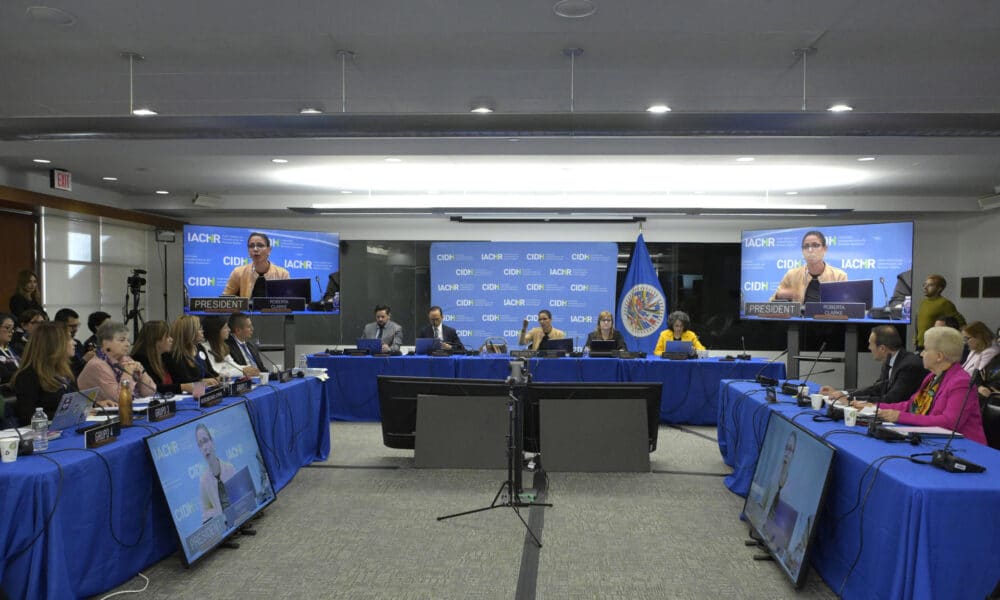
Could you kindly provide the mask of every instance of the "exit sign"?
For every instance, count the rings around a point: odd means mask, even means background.
[[[50,172],[50,184],[53,189],[65,191],[71,191],[72,187],[72,177],[69,171],[58,169],[52,169]]]

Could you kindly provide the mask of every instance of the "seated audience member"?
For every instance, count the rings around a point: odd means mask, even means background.
[[[98,387],[100,391],[100,399],[116,406],[122,382],[127,382],[131,389],[134,397],[147,397],[156,393],[156,385],[139,362],[133,359],[129,353],[131,346],[129,339],[128,328],[121,323],[107,321],[96,331],[99,347],[94,360],[87,362],[77,381],[78,387],[84,389]]]
[[[16,290],[9,300],[9,308],[13,316],[18,317],[26,310],[31,309],[42,311],[41,295],[37,275],[31,271],[27,270],[23,270],[18,273]]]
[[[85,352],[94,351],[99,347],[97,340],[96,332],[102,324],[111,319],[111,315],[102,311],[97,311],[88,315],[87,325],[92,335],[83,342],[84,346]]]
[[[251,263],[233,268],[222,293],[224,295],[258,298],[266,295],[264,280],[286,280],[290,278],[289,271],[273,263],[269,259],[271,252],[271,241],[266,234],[259,232],[252,232],[248,238],[248,252]]]
[[[960,323],[959,316],[950,314],[944,316],[938,317],[935,321],[933,326],[948,327],[962,333],[964,322],[964,318]],[[963,364],[968,357],[970,350],[967,344],[963,346],[963,353],[961,361]],[[921,348],[917,348],[918,352]]]
[[[132,349],[132,357],[142,365],[146,373],[156,385],[157,393],[178,393],[183,392],[190,393],[192,389],[192,383],[179,384],[174,383],[164,364],[164,355],[170,352],[173,346],[173,339],[170,335],[169,326],[165,320],[153,320],[145,323],[140,330],[138,338]]]
[[[61,324],[46,322],[35,327],[21,360],[21,367],[13,376],[11,386],[16,395],[16,413],[19,421],[23,426],[28,424],[37,407],[41,407],[51,420],[63,395],[78,389],[70,367],[70,358],[73,354],[74,347],[65,326]]]
[[[203,324],[205,341],[200,344],[201,349],[205,352],[212,368],[220,377],[240,378],[245,376],[249,377],[259,375],[259,371],[256,367],[239,365],[234,359],[226,340],[230,337],[230,330],[226,316],[209,316],[204,319]]]
[[[563,331],[553,327],[552,320],[552,316],[550,311],[543,309],[538,312],[537,317],[539,326],[528,330],[528,319],[524,319],[523,321],[518,343],[522,345],[528,345],[528,350],[538,350],[542,342],[549,340],[562,339],[566,337]]]
[[[12,344],[15,350],[18,354],[23,355],[26,346],[34,330],[38,325],[47,321],[47,319],[43,311],[35,309],[27,309],[21,313],[18,319],[19,323],[19,329],[15,331],[15,335]]]
[[[665,351],[666,343],[670,341],[678,341],[691,342],[694,350],[706,350],[694,332],[690,330],[690,318],[684,311],[673,311],[668,317],[668,329],[661,332],[654,350],[654,354],[661,357]]]
[[[440,340],[440,349],[445,350],[462,351],[464,347],[455,329],[447,325],[443,324],[443,310],[438,306],[432,306],[428,312],[428,318],[429,324],[421,329],[418,334],[417,338],[434,338]]]
[[[881,404],[879,415],[888,422],[919,426],[938,426],[949,430],[953,428],[967,438],[985,445],[986,441],[979,403],[974,401],[964,402],[970,388],[970,377],[958,361],[961,357],[962,341],[961,335],[953,329],[942,327],[932,327],[924,333],[924,349],[922,355],[924,367],[930,371],[915,394],[910,399],[894,404]]]
[[[912,301],[912,269],[907,271],[897,274],[896,281],[893,293],[888,303],[892,308],[900,307],[904,304],[906,296],[910,296]]]
[[[873,360],[883,362],[878,380],[869,386],[860,388],[854,392],[854,396],[871,397],[879,397],[883,403],[897,403],[908,399],[915,393],[926,375],[922,360],[918,355],[909,352],[903,347],[903,340],[896,328],[890,325],[880,325],[872,328],[869,338],[869,347]],[[819,393],[829,395],[831,399],[839,400],[845,397],[845,393],[828,386],[822,386]]]
[[[589,333],[584,346],[584,351],[589,351],[592,340],[614,341],[616,345],[616,350],[628,350],[623,335],[614,326],[614,316],[608,311],[601,311],[598,316],[597,326],[595,330]]]
[[[171,328],[170,334],[174,341],[173,349],[164,356],[165,367],[174,383],[181,384],[203,381],[209,386],[218,385],[218,375],[212,368],[206,352],[198,345],[204,341],[204,332],[198,317],[193,315],[184,315],[176,319]]]
[[[75,353],[74,357],[71,361],[71,366],[75,375],[79,376],[87,362],[95,356],[95,349],[86,350],[84,344],[74,338],[78,332],[80,325],[79,314],[71,308],[62,308],[57,311],[53,319],[56,322],[64,323],[67,328],[75,346]]]
[[[965,326],[962,330],[963,338],[969,349],[969,353],[963,364],[963,368],[971,375],[984,368],[1000,351],[996,344],[993,332],[981,321],[976,321]]]
[[[374,322],[366,324],[363,330],[363,338],[368,339],[382,339],[382,353],[394,353],[399,352],[402,344],[402,326],[392,321],[391,320],[391,308],[387,305],[376,305],[374,310],[375,318]]]
[[[240,312],[231,314],[228,320],[230,335],[225,342],[229,345],[231,358],[242,367],[256,367],[257,374],[266,370],[259,348],[251,339],[254,332],[253,323],[249,315]]]
[[[801,246],[802,253],[805,264],[788,270],[781,280],[772,300],[787,300],[793,302],[820,302],[820,283],[847,281],[848,277],[846,272],[824,262],[827,249],[827,243],[824,233],[812,229],[804,235]]]
[[[1000,403],[1000,353],[996,353],[993,357],[978,373],[973,376],[977,378],[978,390],[981,406],[988,402]],[[1000,339],[1000,328],[995,334],[995,339]]]
[[[0,313],[0,384],[8,383],[13,375],[20,368],[20,355],[13,348],[11,344],[15,329],[15,325],[13,316],[5,313]]]

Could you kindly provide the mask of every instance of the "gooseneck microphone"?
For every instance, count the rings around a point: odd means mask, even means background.
[[[800,388],[802,385],[806,385],[810,377],[814,374],[813,372],[820,358],[825,351],[826,341],[824,341],[821,346],[817,355],[805,379],[803,379],[799,385],[792,385],[788,379],[782,386],[782,393],[789,395],[793,395],[801,398]],[[808,392],[806,392],[806,397],[808,400]],[[827,370],[826,372],[831,372],[831,370]]]
[[[741,341],[742,353],[735,357],[740,360],[751,360],[751,355],[746,352],[745,341],[744,336],[741,335]]]
[[[975,388],[975,379],[970,377],[970,384],[959,411],[957,419],[947,443],[943,449],[933,451],[931,455],[931,464],[946,471],[958,473],[976,473],[983,472],[987,469],[982,466],[964,459],[957,457],[950,451],[950,447],[954,439],[969,398]]]
[[[788,350],[787,348],[778,355],[767,361],[758,371],[754,379],[755,381],[763,386],[775,386],[780,382],[776,379],[769,377],[763,375],[764,370],[771,364],[787,354]]]
[[[324,290],[320,281],[319,275],[315,276],[315,280],[317,284],[317,288],[319,292],[319,298],[322,299],[324,294]]]

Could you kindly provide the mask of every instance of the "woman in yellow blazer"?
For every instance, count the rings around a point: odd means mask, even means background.
[[[668,317],[668,329],[663,331],[660,335],[654,351],[654,355],[662,356],[668,341],[679,341],[692,342],[692,345],[695,350],[706,350],[695,333],[689,329],[690,325],[690,318],[684,311],[673,311]]]

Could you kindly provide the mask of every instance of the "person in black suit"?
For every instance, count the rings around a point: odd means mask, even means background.
[[[237,364],[255,367],[260,371],[266,371],[259,349],[251,340],[254,330],[252,321],[249,316],[244,313],[237,312],[230,315],[228,322],[230,330],[230,336],[225,340],[230,349],[230,355]]]
[[[443,310],[438,306],[433,306],[429,309],[428,316],[429,325],[421,329],[417,337],[422,338],[435,338],[441,340],[440,348],[444,350],[460,351],[464,350],[464,346],[461,341],[455,329],[449,326],[443,324]]]
[[[886,404],[901,402],[910,398],[918,389],[927,372],[919,355],[908,352],[903,348],[903,341],[895,327],[890,325],[882,325],[873,328],[869,337],[869,346],[873,359],[884,362],[879,379],[870,386],[857,389],[853,395],[868,397]],[[845,392],[835,390],[829,386],[824,386],[820,388],[820,394],[828,394],[831,399],[837,400],[847,396]],[[866,402],[858,401],[862,407]]]

